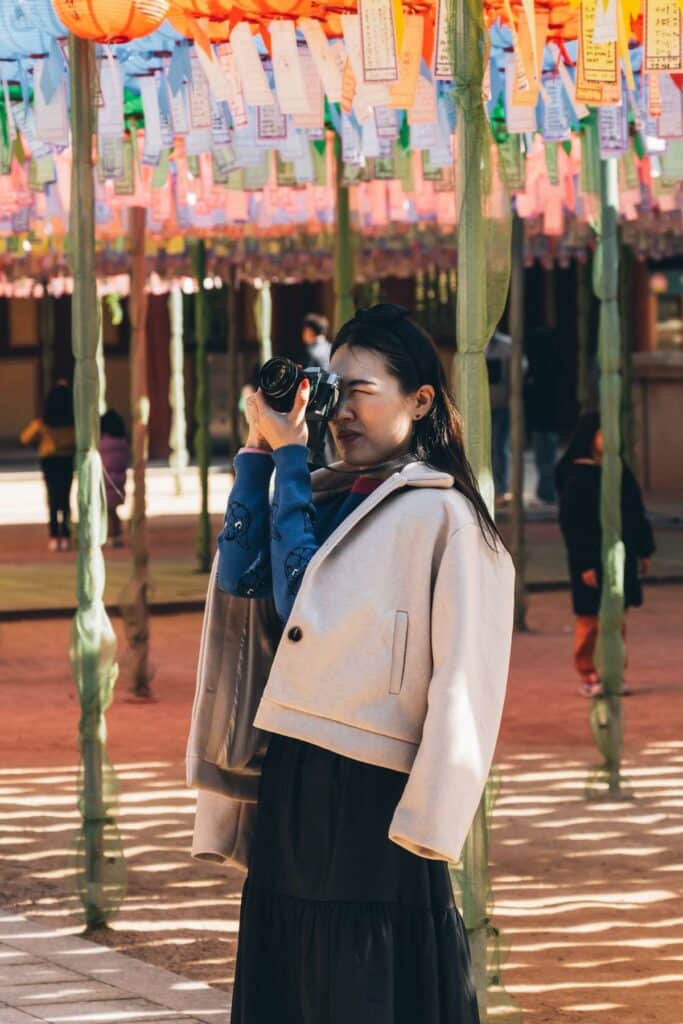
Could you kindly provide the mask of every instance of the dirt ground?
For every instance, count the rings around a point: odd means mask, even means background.
[[[588,725],[588,703],[578,695],[571,664],[571,624],[566,593],[544,594],[532,598],[529,619],[533,631],[515,638],[510,686],[497,756],[503,784],[495,813],[491,848],[494,919],[510,952],[502,972],[507,990],[530,1022],[574,1024],[683,1024],[683,917],[681,899],[683,832],[683,636],[681,625],[682,586],[648,589],[645,608],[629,615],[629,681],[636,693],[625,701],[625,771],[635,799],[621,803],[587,802],[584,792],[588,771],[598,760]],[[200,616],[178,615],[154,620],[152,634],[155,701],[147,704],[130,702],[124,652],[114,705],[108,715],[108,751],[117,768],[121,789],[119,825],[128,865],[128,896],[109,931],[92,937],[138,957],[229,990],[232,981],[242,875],[191,861],[188,854],[194,796],[184,788],[182,760],[193,690]],[[0,755],[0,889],[4,906],[72,932],[80,930],[79,903],[74,891],[70,843],[79,819],[75,808],[78,704],[67,658],[69,622],[54,620],[0,625],[0,719],[4,725]]]

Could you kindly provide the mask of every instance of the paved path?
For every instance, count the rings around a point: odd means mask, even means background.
[[[0,911],[0,1024],[35,1024],[40,1021],[55,1024],[84,1024],[95,1021],[102,1024],[230,1024],[226,993],[123,955],[44,925],[29,922],[25,918]]]

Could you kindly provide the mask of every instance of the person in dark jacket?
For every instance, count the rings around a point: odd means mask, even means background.
[[[555,479],[559,500],[560,525],[567,549],[572,590],[573,608],[576,618],[575,665],[582,681],[581,693],[593,697],[600,689],[600,682],[594,666],[594,653],[597,636],[602,577],[602,537],[600,519],[601,470],[603,442],[599,413],[595,412],[582,415],[565,453],[556,468]],[[639,575],[647,573],[655,547],[652,529],[646,514],[639,485],[628,466],[622,462],[621,508],[622,534],[625,548],[624,607],[641,606],[643,598]]]
[[[124,420],[118,412],[113,409],[109,409],[102,415],[100,423],[101,436],[99,449],[103,467],[108,518],[108,531],[113,547],[123,546],[121,522],[117,510],[125,501],[126,474],[130,457],[130,449],[126,437]]]

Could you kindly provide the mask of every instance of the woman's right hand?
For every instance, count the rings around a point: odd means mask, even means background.
[[[589,587],[594,588],[598,588],[598,580],[597,571],[594,569],[589,569],[581,572],[581,579],[584,584]]]
[[[265,439],[258,426],[259,418],[258,403],[256,399],[256,393],[252,392],[246,399],[245,404],[245,415],[248,425],[248,436],[246,442],[245,447],[257,448],[266,452],[272,452],[272,447]]]

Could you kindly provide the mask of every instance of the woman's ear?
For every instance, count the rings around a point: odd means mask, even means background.
[[[430,385],[423,385],[415,391],[414,400],[414,409],[413,418],[417,421],[425,417],[429,412],[435,400],[435,389]]]

